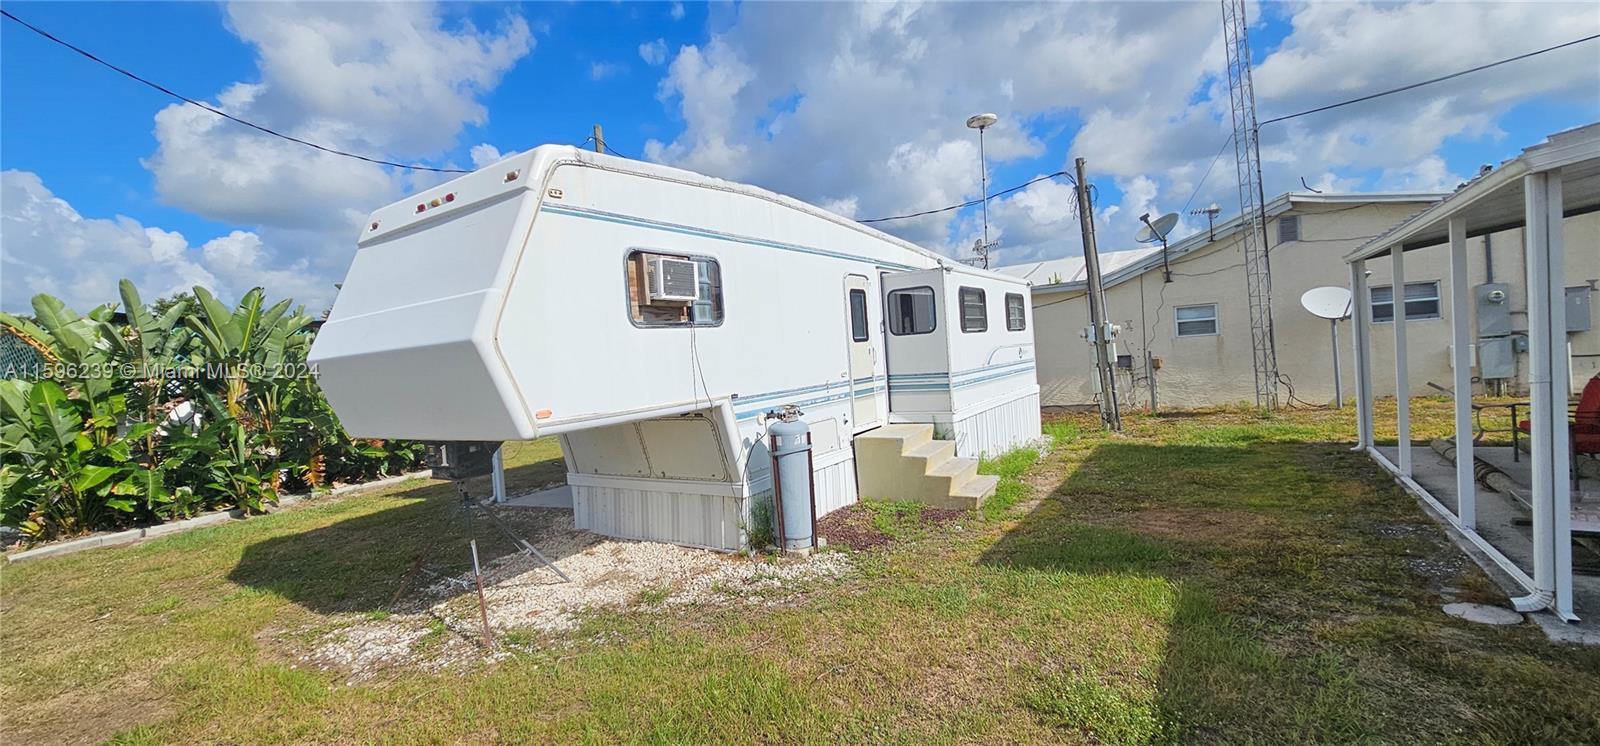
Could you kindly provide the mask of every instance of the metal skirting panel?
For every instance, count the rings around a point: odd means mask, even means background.
[[[847,459],[838,463],[814,470],[814,481],[818,518],[836,510],[857,502],[857,486],[855,476],[855,459]]]
[[[646,490],[618,487],[573,485],[574,526],[608,536],[655,541],[726,551],[738,551],[741,547],[741,524],[742,498],[661,490]]]
[[[975,415],[956,421],[953,426],[957,455],[963,457],[990,457],[999,455],[1035,440],[1041,436],[1040,402],[1039,393],[1033,393],[996,406]]]

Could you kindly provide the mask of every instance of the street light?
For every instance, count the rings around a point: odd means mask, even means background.
[[[987,203],[988,202],[986,160],[984,149],[984,130],[998,121],[997,115],[993,113],[981,113],[969,117],[966,121],[966,126],[978,130],[980,143],[980,178],[983,195],[982,203],[983,235],[981,241],[974,246],[974,251],[978,257],[983,268],[988,268],[988,250],[994,245],[989,241],[988,234]]]

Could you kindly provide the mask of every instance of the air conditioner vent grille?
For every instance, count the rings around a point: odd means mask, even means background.
[[[698,298],[698,265],[693,261],[663,257],[650,259],[649,266],[649,279],[650,297],[652,301],[691,302]]]

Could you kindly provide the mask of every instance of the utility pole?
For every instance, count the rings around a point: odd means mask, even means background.
[[[1121,431],[1120,413],[1115,390],[1115,377],[1109,352],[1110,325],[1107,321],[1103,288],[1097,252],[1091,200],[1085,172],[1085,158],[1075,158],[1077,200],[1088,285],[1090,318],[1095,352],[1096,374],[1100,384],[1100,409],[1103,426],[1116,431]]]
[[[601,125],[597,123],[593,125],[593,134],[592,138],[594,143],[594,150],[598,153],[604,153],[605,149],[605,145],[603,137]]]

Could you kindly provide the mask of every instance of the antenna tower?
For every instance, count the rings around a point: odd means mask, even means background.
[[[1221,0],[1240,206],[1245,229],[1242,235],[1252,340],[1253,363],[1257,406],[1264,409],[1278,409],[1278,374],[1271,310],[1271,281],[1256,116],[1244,0]]]

